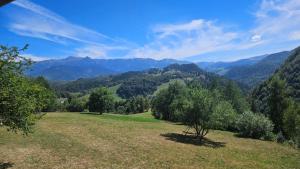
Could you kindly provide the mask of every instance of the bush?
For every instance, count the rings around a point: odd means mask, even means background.
[[[159,91],[152,101],[152,107],[153,115],[156,117],[154,118],[172,121],[180,121],[183,115],[181,114],[183,107],[186,102],[187,91],[187,87],[176,80],[175,82],[169,84],[168,88],[159,90]]]
[[[211,117],[212,118],[211,120],[213,123],[213,127],[214,129],[225,130],[233,130],[235,127],[235,122],[237,117],[237,113],[236,112],[230,103],[226,101],[222,101],[216,105],[213,109],[213,113]]]
[[[107,88],[103,87],[96,89],[95,91],[91,93],[90,98],[89,96],[88,107],[90,112],[97,112],[100,114],[107,112],[112,111],[114,107],[114,98],[112,94]]]
[[[86,104],[83,100],[77,99],[72,99],[67,108],[68,111],[73,112],[83,112],[85,108]]]
[[[120,114],[129,114],[142,113],[148,111],[150,106],[149,99],[145,97],[141,96],[136,96],[138,97],[133,97],[129,99],[125,100],[122,100],[115,103],[115,111]]]
[[[274,125],[273,124],[268,118],[261,114],[255,114],[252,112],[249,111],[245,112],[239,116],[236,123],[236,127],[238,131],[240,136],[245,137],[249,137],[257,139],[261,139],[270,140],[272,136],[272,133]]]
[[[279,143],[284,143],[286,140],[282,132],[279,132],[276,136],[276,141]]]

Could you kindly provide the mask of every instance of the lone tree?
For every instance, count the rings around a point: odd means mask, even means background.
[[[90,113],[91,112],[97,112],[100,114],[111,111],[113,109],[114,103],[114,99],[112,94],[107,88],[103,87],[99,88],[96,91],[92,92],[89,98],[88,105]]]
[[[195,137],[200,139],[201,140],[202,140],[212,127],[211,116],[213,112],[213,98],[208,90],[199,88],[194,88],[190,90],[190,94],[189,98],[190,102],[188,105],[184,106],[183,112],[184,114],[184,123],[190,128],[194,129],[195,133]]]
[[[25,134],[29,134],[32,125],[33,125],[36,118],[35,114],[40,111],[46,106],[46,101],[48,96],[46,93],[45,95],[46,89],[38,84],[24,77],[23,74],[24,69],[31,64],[31,61],[19,55],[19,53],[27,48],[27,44],[24,48],[20,49],[16,47],[10,47],[0,46],[0,127],[5,127],[9,130],[17,132],[19,130]]]

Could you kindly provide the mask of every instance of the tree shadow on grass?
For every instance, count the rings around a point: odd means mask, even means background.
[[[0,169],[7,169],[11,167],[13,167],[14,163],[8,162],[0,162]]]
[[[203,138],[200,142],[200,139],[195,137],[194,135],[187,135],[175,133],[165,133],[167,134],[162,134],[160,135],[164,137],[168,140],[172,140],[171,141],[183,143],[188,144],[193,144],[193,145],[209,147],[214,148],[218,148],[225,147],[226,142],[218,142],[211,140],[207,138]]]

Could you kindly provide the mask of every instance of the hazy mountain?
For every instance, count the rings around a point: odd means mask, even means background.
[[[207,71],[216,73],[220,75],[224,75],[227,71],[234,67],[243,66],[249,66],[255,64],[267,56],[268,55],[260,55],[262,56],[258,56],[245,59],[241,59],[236,61],[230,62],[198,62],[197,65],[201,68]]]
[[[255,86],[265,80],[278,68],[279,68],[289,55],[291,53],[288,51],[281,52],[272,54],[253,57],[232,62],[201,62],[197,63],[200,67],[207,71],[212,72],[219,74],[243,84],[251,88]]]
[[[285,52],[282,52],[271,54],[265,57],[261,60],[254,64],[250,65],[239,66],[233,67],[227,71],[224,75],[226,77],[244,84],[250,87],[254,87],[270,77],[275,71],[277,69],[282,65],[289,55],[291,53],[287,51],[283,51]]]
[[[69,58],[54,60],[50,60],[42,61],[34,63],[30,70],[25,73],[30,76],[43,76],[50,80],[75,80],[79,78],[83,78],[94,77],[101,75],[106,75],[122,73],[129,71],[137,71],[144,70],[152,68],[162,68],[175,63],[187,63],[187,62],[168,59],[159,60],[138,58],[132,59],[92,59],[88,57],[84,58],[74,57],[67,57]]]

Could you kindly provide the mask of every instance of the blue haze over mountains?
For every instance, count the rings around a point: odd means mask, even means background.
[[[93,77],[110,75],[122,73],[130,71],[141,71],[153,68],[163,68],[172,64],[185,64],[191,62],[171,59],[156,60],[148,58],[118,59],[92,59],[88,57],[83,58],[77,57],[69,57],[64,59],[51,60],[47,60],[34,63],[30,70],[26,71],[27,75],[35,77],[38,76],[43,76],[49,80],[61,81],[61,80],[65,81],[74,80],[81,78],[91,78]],[[249,86],[250,87],[258,84],[269,77],[285,60],[289,55],[289,51],[284,51],[282,52],[266,55],[252,57],[247,59],[243,59],[231,62],[201,62],[195,63],[201,68],[206,71],[215,73],[221,75]]]

